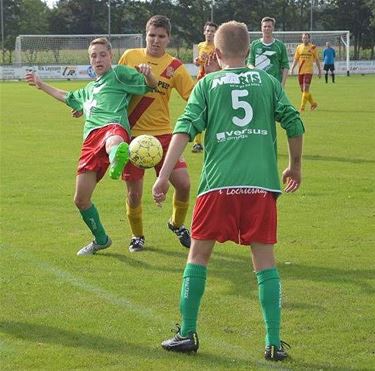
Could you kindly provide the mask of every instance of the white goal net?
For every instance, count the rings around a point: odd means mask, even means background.
[[[54,64],[83,65],[88,64],[88,55],[87,51],[90,42],[97,37],[108,37],[108,35],[92,34],[94,35],[20,35],[16,38],[15,51],[15,62],[17,66],[28,65],[47,65]],[[110,37],[114,56],[113,60],[117,61],[126,49],[143,47],[143,38],[142,34],[112,34]]]
[[[301,44],[301,40],[302,34],[306,32],[310,34],[312,43],[318,47],[320,57],[322,61],[322,53],[327,41],[336,50],[336,61],[346,61],[346,69],[347,75],[349,75],[350,59],[350,31],[273,31],[273,37],[280,40],[285,44],[290,62],[292,62],[295,50],[297,45]],[[262,37],[262,33],[257,31],[258,32],[249,32],[251,41]]]

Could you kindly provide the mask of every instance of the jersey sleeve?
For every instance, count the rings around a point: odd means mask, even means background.
[[[71,108],[78,111],[82,111],[83,110],[84,96],[84,89],[78,89],[80,90],[73,91],[69,91],[65,96],[65,103]]]
[[[196,134],[197,134],[205,130],[207,123],[207,111],[206,98],[202,87],[204,79],[198,81],[193,90],[183,113],[178,119],[175,126],[173,133],[184,133],[189,135],[191,141],[195,138]]]
[[[286,48],[284,43],[282,43],[281,46],[281,64],[280,62],[281,69],[289,69],[289,62]]]
[[[186,68],[182,63],[176,71],[174,85],[175,83],[175,88],[179,94],[183,99],[187,101],[194,87],[194,83],[192,78]]]
[[[253,41],[250,45],[249,50],[249,56],[247,60],[247,65],[250,65],[255,66],[255,50],[254,43]]]
[[[286,132],[288,137],[294,137],[302,135],[305,131],[304,126],[299,113],[290,102],[284,91],[279,81],[271,76],[270,77],[274,85],[275,97],[275,121],[280,122],[281,126]]]
[[[130,94],[135,95],[143,95],[153,90],[146,83],[144,75],[140,73],[134,68],[122,65],[118,65],[115,70],[118,80],[124,84],[124,90]]]

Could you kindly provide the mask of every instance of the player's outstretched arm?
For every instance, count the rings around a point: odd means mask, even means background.
[[[169,146],[164,162],[158,177],[153,186],[152,191],[153,198],[155,202],[159,205],[165,200],[168,190],[169,186],[169,179],[178,159],[179,159],[183,152],[188,142],[189,138],[188,134],[178,133],[173,135],[172,139]]]
[[[158,80],[157,80],[152,72],[151,67],[147,64],[140,64],[136,66],[135,65],[136,70],[140,73],[142,73],[145,77],[146,82],[148,86],[152,88],[156,88],[158,83]]]
[[[302,180],[301,173],[302,157],[303,135],[299,136],[293,137],[288,138],[289,156],[289,164],[287,168],[283,171],[282,178],[283,184],[286,184],[284,191],[287,192],[295,192],[300,186]]]
[[[45,83],[33,72],[27,72],[25,78],[27,82],[30,86],[34,86],[39,89],[50,95],[56,99],[62,102],[65,102],[65,96],[67,93],[66,91],[58,89]]]

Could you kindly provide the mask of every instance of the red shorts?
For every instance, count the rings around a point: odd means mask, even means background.
[[[192,228],[192,238],[199,240],[214,240],[219,242],[232,241],[241,245],[249,245],[256,242],[266,244],[272,244],[276,243],[277,218],[276,199],[273,193],[254,188],[229,188],[210,192],[197,198],[193,213]]]
[[[125,168],[122,178],[126,181],[134,181],[141,180],[144,176],[145,170],[139,168],[134,165],[129,161]],[[172,134],[163,134],[165,135],[155,136],[161,144],[163,149],[163,156],[161,160],[154,168],[157,176],[159,175],[162,166],[170,143],[172,138]],[[187,168],[187,165],[182,156],[177,162],[174,169],[183,168]]]
[[[310,85],[312,80],[312,74],[299,74],[298,77],[298,79],[301,90],[305,90],[304,89],[306,85]]]
[[[129,143],[130,139],[126,130],[120,124],[110,124],[101,128],[93,130],[90,133],[83,143],[79,160],[77,171],[77,175],[90,171],[96,172],[97,181],[100,181],[104,175],[109,165],[109,158],[105,146],[107,138],[114,135],[118,135],[122,137],[125,142]]]

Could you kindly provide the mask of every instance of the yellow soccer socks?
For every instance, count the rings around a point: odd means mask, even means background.
[[[173,206],[172,215],[170,221],[173,226],[178,227],[182,226],[183,225],[186,218],[187,213],[189,205],[189,201],[180,201],[176,199],[175,195],[174,193],[173,200]]]
[[[142,205],[139,205],[139,206],[135,208],[131,208],[127,202],[126,204],[127,216],[133,236],[134,236],[138,237],[143,236],[143,228],[142,209]]]

